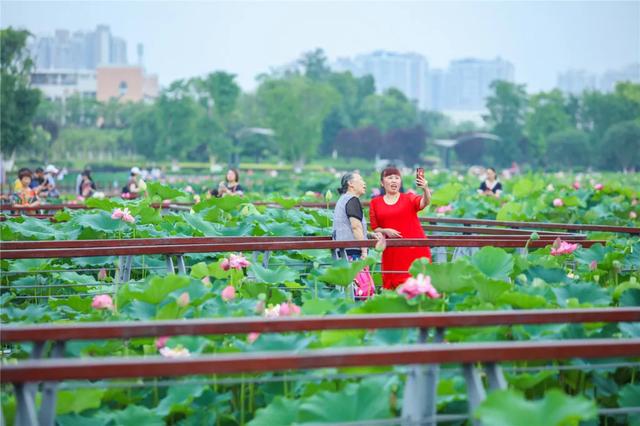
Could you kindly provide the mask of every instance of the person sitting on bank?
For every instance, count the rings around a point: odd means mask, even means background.
[[[210,192],[211,196],[220,197],[227,195],[243,195],[243,189],[239,182],[239,173],[237,169],[229,169],[226,174],[225,181],[220,182],[217,189],[211,190]]]
[[[501,196],[502,190],[502,184],[497,179],[497,174],[494,168],[491,167],[486,170],[486,179],[479,185],[478,194],[490,196],[497,198]]]

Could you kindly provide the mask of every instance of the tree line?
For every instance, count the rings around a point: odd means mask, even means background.
[[[175,81],[161,91],[159,97],[150,103],[101,102],[75,95],[61,101],[49,101],[28,83],[33,64],[25,49],[28,32],[1,29],[2,95],[2,152],[47,159],[60,152],[107,150],[123,155],[135,155],[158,161],[171,160],[206,161],[213,157],[219,162],[256,161],[280,159],[300,165],[320,157],[360,158],[370,160],[377,157],[400,160],[409,165],[420,162],[424,154],[438,154],[438,148],[431,143],[436,138],[454,138],[471,131],[489,131],[501,139],[496,142],[471,142],[456,149],[457,159],[464,164],[488,163],[503,166],[515,161],[535,167],[554,168],[595,166],[610,169],[632,168],[640,166],[640,84],[620,83],[613,93],[586,92],[578,96],[567,96],[557,90],[528,94],[524,85],[498,81],[492,83],[492,93],[488,100],[484,127],[468,123],[455,124],[443,113],[421,110],[397,88],[377,94],[372,76],[355,77],[351,73],[331,71],[324,53],[320,48],[306,53],[292,66],[260,75],[255,92],[242,92],[233,74],[218,70],[204,76]]]

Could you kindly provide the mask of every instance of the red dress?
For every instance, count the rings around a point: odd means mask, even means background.
[[[369,213],[371,228],[392,228],[400,232],[403,238],[427,238],[417,216],[420,206],[422,196],[409,193],[401,193],[396,203],[392,205],[386,203],[383,196],[377,197],[371,200]],[[394,289],[406,281],[409,276],[408,271],[411,264],[418,258],[425,257],[431,261],[430,247],[395,247],[385,249],[382,255],[382,271],[405,271],[401,273],[382,273],[383,287],[387,289]]]

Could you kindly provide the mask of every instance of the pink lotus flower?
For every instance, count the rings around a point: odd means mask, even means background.
[[[188,349],[183,347],[171,348],[165,346],[159,349],[160,354],[165,357],[170,358],[174,358],[189,357],[190,353]]]
[[[409,277],[406,282],[398,287],[396,290],[398,294],[405,295],[409,300],[421,294],[426,294],[430,298],[439,298],[440,296],[436,289],[432,286],[430,277],[420,274],[416,277]]]
[[[633,220],[637,219],[637,213],[634,211],[630,211],[629,214],[629,218]]]
[[[576,190],[580,189],[581,185],[580,182],[576,181],[574,181],[572,185],[572,187]]]
[[[237,255],[231,254],[229,260],[229,264],[230,268],[235,269],[242,269],[242,268],[250,266],[250,262],[242,255]]]
[[[178,298],[176,302],[178,306],[183,307],[184,307],[188,306],[190,302],[190,298],[189,293],[185,292],[183,292]]]
[[[97,278],[99,281],[103,281],[106,280],[107,276],[107,272],[105,268],[104,267],[100,269],[98,273]]]
[[[589,269],[592,271],[597,269],[597,262],[598,261],[594,260],[589,264]]]
[[[279,315],[282,316],[289,316],[300,315],[301,311],[300,307],[291,302],[284,302],[280,304]]]
[[[594,189],[597,191],[599,191],[603,189],[604,187],[605,186],[601,183],[598,183],[594,185]]]
[[[129,223],[134,223],[135,219],[131,214],[128,208],[124,208],[124,210],[120,209],[121,208],[116,208],[113,212],[111,216],[112,219],[117,220],[122,220]]]
[[[113,301],[110,295],[98,295],[93,298],[92,303],[92,308],[97,309],[104,309],[113,310],[114,308]]]
[[[562,199],[560,198],[555,198],[553,201],[553,206],[556,207],[560,207],[564,206],[564,203]]]
[[[210,276],[206,276],[200,280],[206,286],[211,286]]]
[[[84,202],[85,200],[86,199],[82,196],[77,196],[77,199],[76,197],[77,202]]]
[[[441,206],[436,209],[436,213],[439,214],[445,214],[448,212],[453,211],[453,207],[451,205],[447,205],[445,206]]]
[[[552,256],[557,256],[565,254],[570,254],[574,252],[578,248],[578,244],[572,244],[562,240],[559,238],[554,241],[552,246],[551,253]]]
[[[257,340],[260,335],[260,333],[256,332],[252,332],[247,335],[247,339],[250,344],[252,344]]]
[[[169,336],[161,336],[163,337],[158,337],[155,342],[155,345],[158,350],[159,350],[165,347],[169,338]]]
[[[230,285],[228,285],[228,286],[224,288],[221,294],[222,299],[225,301],[229,301],[235,299],[236,295],[236,291],[234,287]]]

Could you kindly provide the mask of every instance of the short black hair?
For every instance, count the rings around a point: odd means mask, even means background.
[[[21,179],[24,177],[32,177],[32,171],[28,168],[20,168],[18,172],[18,178]]]

